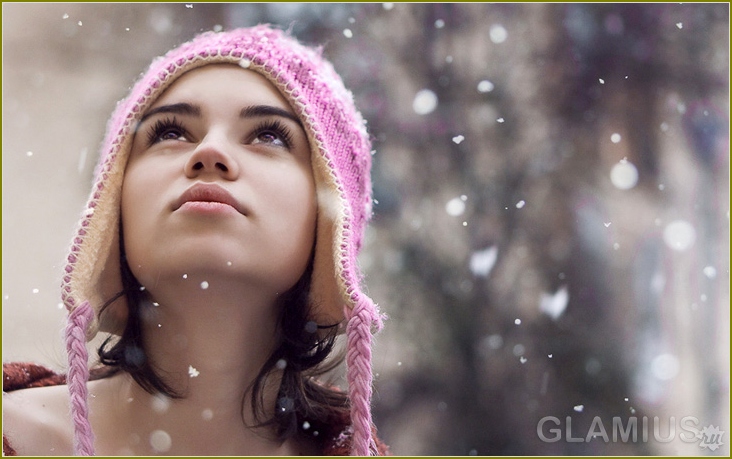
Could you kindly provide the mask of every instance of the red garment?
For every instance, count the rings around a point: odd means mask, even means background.
[[[42,366],[30,363],[3,363],[3,392],[35,387],[62,385],[66,383],[66,376],[55,372]],[[349,419],[346,415],[328,431],[320,433],[321,441],[319,445],[324,455],[329,456],[339,456],[350,455],[351,445],[351,433],[349,427]],[[374,427],[373,437],[377,445],[379,456],[391,455],[388,447],[376,437],[376,430]],[[3,454],[8,457],[17,455],[8,438],[3,434]],[[91,380],[96,378],[93,370]]]

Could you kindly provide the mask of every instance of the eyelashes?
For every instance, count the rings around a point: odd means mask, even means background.
[[[250,144],[269,145],[291,149],[293,145],[293,135],[291,129],[282,122],[276,119],[266,120],[257,125],[251,132],[247,134],[245,143]],[[148,147],[164,141],[191,141],[192,139],[184,125],[176,117],[159,119],[149,128],[147,135],[147,141]]]
[[[279,120],[266,120],[256,127],[253,134],[253,143],[271,143],[275,145],[280,142],[284,148],[290,149],[293,143],[293,137],[290,129]],[[267,135],[267,140],[263,139]]]
[[[156,121],[149,131],[147,141],[148,147],[165,140],[178,140],[182,137],[186,136],[187,132],[183,124],[174,117],[172,118],[167,118]],[[176,137],[165,137],[173,134]]]

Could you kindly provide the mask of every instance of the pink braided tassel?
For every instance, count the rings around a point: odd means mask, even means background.
[[[372,391],[371,342],[372,338],[371,327],[374,317],[374,313],[367,300],[361,299],[352,312],[347,327],[347,360],[349,391],[351,403],[351,419],[353,431],[353,438],[351,456],[369,456],[372,439],[371,399]]]
[[[89,420],[87,383],[89,378],[88,355],[86,344],[86,330],[94,316],[94,312],[87,300],[70,312],[66,329],[66,343],[69,365],[67,383],[70,396],[71,410],[74,426],[74,449],[76,455],[94,455],[94,435]]]

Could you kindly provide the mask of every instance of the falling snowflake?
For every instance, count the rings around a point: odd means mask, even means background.
[[[490,27],[489,34],[490,39],[493,43],[498,44],[505,42],[508,34],[506,29],[500,24],[497,24]]]
[[[663,230],[663,240],[671,249],[678,251],[684,251],[690,248],[694,244],[696,237],[696,232],[694,227],[688,222],[684,220],[676,220],[669,223]]]
[[[566,309],[569,299],[568,287],[566,285],[561,287],[553,294],[547,293],[542,293],[540,299],[540,308],[541,312],[556,320],[563,314]]]
[[[448,214],[455,217],[462,215],[465,211],[466,207],[465,202],[462,198],[458,198],[456,197],[447,202],[445,209]]]
[[[198,376],[199,376],[200,372],[191,365],[189,365],[188,371],[189,377],[194,378]]]
[[[610,172],[610,180],[615,187],[621,190],[628,190],[634,188],[638,182],[639,174],[635,165],[626,159],[620,161],[613,166]]]
[[[413,108],[414,112],[420,115],[425,115],[430,113],[434,111],[438,104],[438,99],[435,93],[428,89],[421,89],[415,96],[413,103]]]
[[[491,81],[487,80],[484,80],[480,81],[477,87],[478,91],[482,93],[492,92],[495,86]]]
[[[149,439],[150,445],[154,451],[159,453],[169,451],[172,445],[172,440],[170,434],[162,430],[154,430],[150,435]]]
[[[486,249],[474,252],[471,256],[469,264],[470,270],[475,276],[482,277],[487,277],[493,268],[497,260],[498,250],[497,246],[491,246]]]

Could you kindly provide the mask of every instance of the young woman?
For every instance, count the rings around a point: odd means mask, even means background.
[[[261,26],[227,32],[203,34],[156,60],[112,115],[89,201],[70,251],[61,293],[70,316],[66,332],[69,372],[63,376],[29,364],[4,364],[4,454],[51,455],[220,455],[385,454],[389,451],[376,437],[370,414],[372,333],[381,327],[381,317],[374,303],[362,292],[356,259],[371,212],[370,143],[363,121],[341,80],[319,51],[304,46],[280,30]],[[338,334],[345,332],[348,390],[344,393],[315,379],[340,361],[330,357]],[[98,351],[101,365],[88,371],[86,342],[101,331],[111,335]]]

